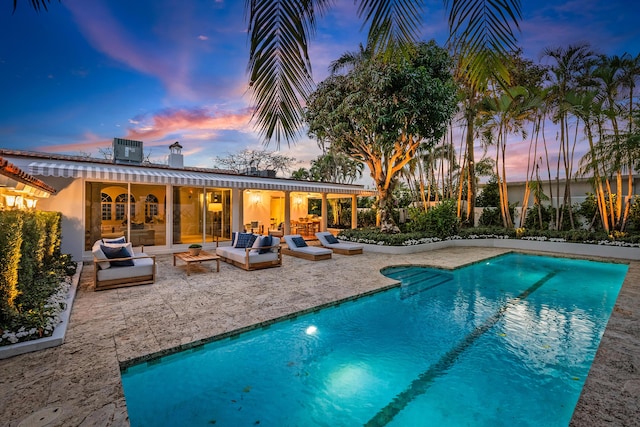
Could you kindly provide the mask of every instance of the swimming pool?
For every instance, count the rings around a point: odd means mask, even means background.
[[[131,426],[189,425],[334,426],[369,425],[409,426],[414,425],[567,425],[626,273],[627,265],[514,254],[510,254],[452,271],[415,267],[388,268],[383,273],[402,282],[402,286],[322,310],[131,367],[121,373]]]

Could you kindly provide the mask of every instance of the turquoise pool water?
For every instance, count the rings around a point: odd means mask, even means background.
[[[421,426],[567,426],[627,270],[627,265],[514,254],[509,254],[453,271],[416,267],[387,268],[383,273],[402,282],[399,287],[202,346],[131,367],[121,373],[131,426]]]

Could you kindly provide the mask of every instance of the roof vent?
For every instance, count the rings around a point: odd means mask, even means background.
[[[139,141],[117,138],[113,138],[113,145],[114,163],[123,164],[133,163],[134,164],[141,164],[143,160],[143,142]]]

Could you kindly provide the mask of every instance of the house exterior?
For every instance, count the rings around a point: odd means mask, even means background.
[[[92,245],[97,239],[124,235],[135,245],[144,245],[147,253],[167,253],[185,249],[191,242],[214,246],[214,241],[230,239],[233,231],[251,229],[265,234],[280,227],[280,232],[287,234],[292,232],[291,223],[307,218],[309,198],[322,199],[322,214],[317,221],[317,230],[327,230],[327,200],[331,198],[351,198],[355,205],[358,196],[372,196],[373,192],[359,185],[349,185],[303,181],[280,178],[242,175],[218,170],[182,166],[181,147],[176,143],[170,147],[169,165],[143,164],[140,159],[126,159],[135,149],[120,150],[114,161],[46,153],[0,149],[0,156],[50,191],[37,202],[37,209],[62,212],[62,252],[71,254],[75,260],[90,259]],[[352,228],[357,226],[357,213],[355,209],[352,215]]]

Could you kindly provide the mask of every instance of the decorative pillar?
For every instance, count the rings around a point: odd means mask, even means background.
[[[328,227],[327,228],[328,222],[327,217],[328,213],[327,202],[327,193],[322,193],[321,212],[320,232],[321,231],[326,231]]]
[[[284,235],[290,235],[291,233],[291,191],[284,191],[284,218],[283,231]]]
[[[356,229],[358,224],[358,220],[357,201],[357,195],[353,194],[355,195],[352,195],[352,202],[351,223],[351,227],[352,229]]]
[[[232,231],[236,231],[239,232],[243,231],[244,221],[244,189],[239,189],[233,188],[232,191],[232,224],[231,222]]]

